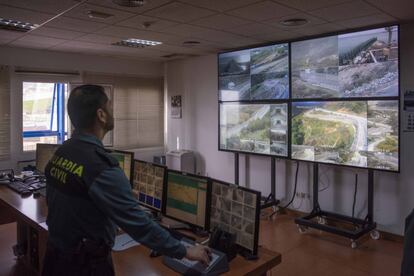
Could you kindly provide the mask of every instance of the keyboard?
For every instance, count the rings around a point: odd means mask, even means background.
[[[7,184],[10,189],[20,194],[21,195],[30,195],[32,192],[29,188],[27,184],[20,181],[14,181]]]
[[[181,274],[188,275],[200,275],[207,276],[218,275],[228,271],[229,267],[226,255],[219,251],[212,249],[212,253],[211,260],[208,266],[204,265],[198,261],[193,261],[186,258],[180,259],[164,256],[163,263],[170,268],[177,272]],[[194,241],[188,240],[184,238],[181,242],[186,248],[194,246]]]

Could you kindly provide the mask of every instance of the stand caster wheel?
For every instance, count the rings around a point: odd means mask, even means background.
[[[356,241],[355,240],[351,240],[351,247],[352,249],[356,249],[357,247],[358,246]]]
[[[322,225],[326,225],[327,222],[325,218],[323,217],[318,217],[318,223]]]
[[[299,233],[303,234],[307,232],[308,228],[308,227],[300,225],[298,225]]]
[[[380,234],[378,230],[372,230],[370,233],[371,238],[374,240],[379,240],[380,238]]]

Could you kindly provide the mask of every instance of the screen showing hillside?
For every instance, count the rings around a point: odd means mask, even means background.
[[[287,147],[288,143],[287,127],[288,119],[288,109],[287,104],[250,104],[228,103],[224,103],[220,105],[220,149],[225,150],[249,152],[263,154],[282,156],[288,156],[288,151]]]
[[[295,42],[291,43],[292,83],[292,99],[299,99],[306,98],[310,99],[331,98],[374,97],[395,97],[399,95],[398,42],[398,25],[370,30]]]
[[[243,101],[258,100],[287,99],[289,96],[289,63],[288,44],[280,44],[263,47],[219,54],[219,100],[224,101]]]
[[[398,171],[399,167],[399,139],[398,100],[384,100],[382,101],[310,102],[301,102],[293,103],[292,110],[292,159],[304,160],[378,169]]]

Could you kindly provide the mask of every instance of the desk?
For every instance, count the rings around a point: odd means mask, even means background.
[[[37,273],[41,272],[47,237],[47,228],[45,224],[47,213],[46,201],[44,197],[35,198],[31,196],[23,198],[18,194],[6,187],[0,185],[0,205],[6,206],[8,210],[16,215],[18,226],[18,244],[24,245],[26,254],[23,261]],[[179,275],[162,263],[162,257],[154,258],[149,258],[150,250],[141,245],[119,252],[112,252],[116,274],[118,276],[141,275]],[[266,272],[277,265],[281,262],[281,255],[263,248],[259,248],[259,259],[254,261],[246,261],[243,257],[238,256],[230,262],[230,271],[223,275],[249,275],[253,276],[266,274]]]

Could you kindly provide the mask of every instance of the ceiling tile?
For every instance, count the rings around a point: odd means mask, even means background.
[[[292,31],[279,30],[275,32],[267,34],[261,34],[253,36],[251,37],[255,38],[265,40],[269,42],[280,42],[296,38],[302,35]]]
[[[414,1],[410,0],[398,0],[398,4],[396,1],[392,0],[365,0],[369,3],[375,6],[385,12],[397,18],[405,20],[414,20]]]
[[[308,14],[303,12],[299,12],[288,16],[280,17],[282,18],[273,19],[263,22],[265,23],[281,29],[288,30],[293,30],[298,28],[305,27],[327,23],[326,21],[322,19]],[[293,19],[291,18],[302,18],[308,20],[308,23],[302,26],[286,26],[280,23],[281,21],[289,19]]]
[[[273,0],[273,1],[299,10],[306,11],[314,10],[336,5],[346,2],[353,1],[351,0],[300,0]]]
[[[70,17],[75,18],[98,22],[108,24],[113,24],[119,22],[135,15],[134,13],[118,10],[113,9],[90,4],[83,4],[65,14],[66,17]],[[94,11],[108,14],[113,15],[105,19],[93,18],[89,18],[88,13],[90,11]]]
[[[261,1],[262,0],[181,0],[181,2],[185,2],[189,4],[205,8],[223,12],[229,10],[245,6],[256,2]]]
[[[248,24],[227,30],[228,31],[237,34],[245,36],[251,36],[263,34],[270,34],[275,32],[279,29],[277,29],[271,26],[260,23],[250,23],[252,24]]]
[[[0,43],[3,44],[4,44],[19,38],[25,35],[21,32],[17,32],[6,30],[1,30],[0,28]]]
[[[299,33],[303,36],[310,36],[323,34],[336,32],[341,31],[345,28],[344,27],[333,23],[325,23],[327,24],[323,24],[312,26],[308,26],[301,28],[295,30],[295,32]]]
[[[311,14],[322,18],[328,21],[333,22],[343,20],[375,14],[379,13],[379,10],[373,7],[365,2],[361,1],[352,1],[354,2],[349,2],[326,8],[310,11]]]
[[[253,22],[235,17],[233,16],[222,14],[219,14],[208,17],[192,22],[190,23],[192,24],[219,30],[225,30],[248,24]]]
[[[233,15],[252,20],[259,21],[265,21],[274,18],[278,18],[296,13],[297,13],[297,10],[283,6],[274,2],[268,1],[264,1],[241,8],[230,11],[228,13]]]
[[[367,16],[356,18],[351,19],[335,22],[339,25],[341,25],[347,28],[354,28],[365,27],[378,24],[396,22],[396,18],[390,16],[383,13],[378,13],[380,14],[376,14],[369,16]]]
[[[85,33],[75,31],[60,29],[51,27],[43,26],[32,31],[31,34],[56,38],[66,39],[70,40],[80,36],[84,35]]]
[[[86,32],[88,33],[93,32],[106,26],[108,25],[102,23],[90,21],[91,20],[83,20],[65,17],[66,16],[61,16],[52,21],[46,24],[48,25],[45,26],[59,28],[77,31],[82,30],[82,32]]]
[[[135,15],[137,16],[128,19],[121,22],[117,23],[117,25],[123,26],[140,29],[142,30],[155,31],[159,31],[175,25],[180,24],[175,22],[156,18],[142,15]],[[147,22],[151,24],[147,27],[146,28],[143,24]]]
[[[48,13],[55,15],[60,13],[79,3],[79,0],[34,0],[36,1],[30,0],[0,0],[0,4],[6,4],[6,5],[24,9],[43,12]],[[0,9],[3,9],[2,6]]]
[[[82,41],[100,44],[110,45],[111,44],[119,41],[122,39],[119,37],[107,36],[95,34],[88,34],[81,37],[79,37],[75,40],[80,41]]]
[[[204,17],[214,14],[215,13],[209,10],[188,5],[177,2],[173,2],[163,6],[150,11],[145,14],[148,15],[179,22],[188,22]]]
[[[26,10],[24,9],[5,6],[0,5],[0,16],[1,18],[10,19],[36,24],[40,24],[44,22],[53,17],[53,14],[50,14],[32,11]]]
[[[96,5],[108,7],[112,9],[124,10],[125,11],[136,13],[142,13],[148,10],[150,10],[165,4],[169,2],[171,2],[171,0],[154,0],[146,1],[145,5],[144,5],[140,7],[126,7],[118,5],[112,2],[112,0],[88,0],[88,4],[89,3]]]
[[[64,43],[66,40],[54,38],[39,36],[29,34],[17,40],[10,44],[10,45],[15,46],[26,47],[33,48],[31,47],[42,48],[48,48],[56,45],[62,43]]]

